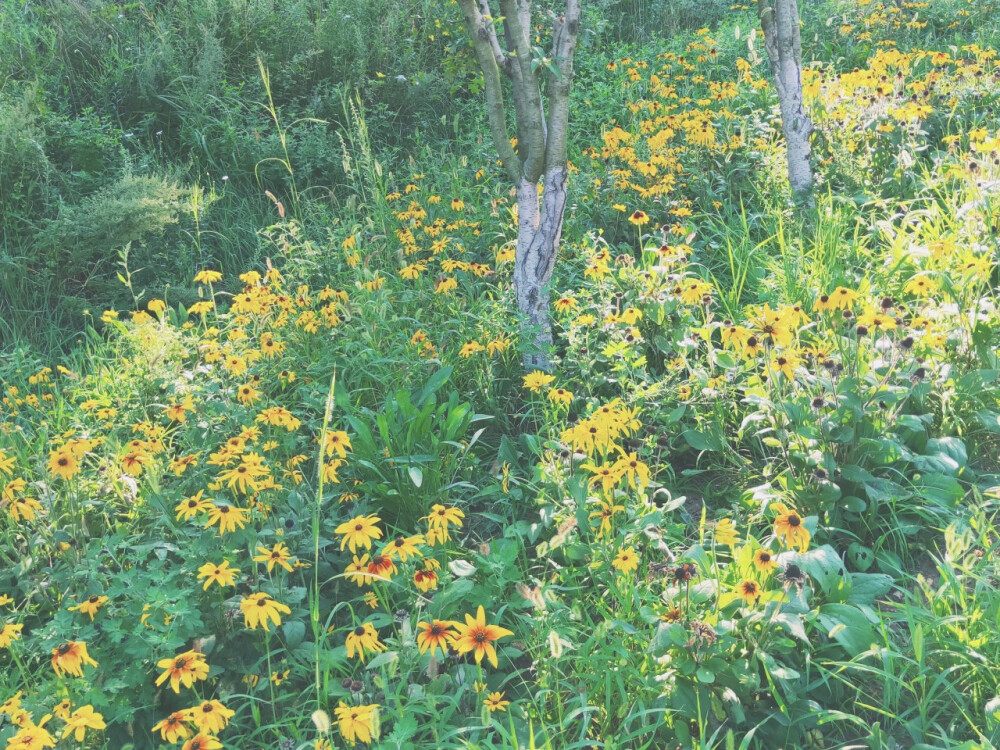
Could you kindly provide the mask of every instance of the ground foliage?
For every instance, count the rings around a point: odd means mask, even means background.
[[[615,44],[583,43],[576,86],[571,208],[553,288],[558,362],[552,373],[522,372],[510,277],[517,212],[494,156],[475,132],[474,101],[449,100],[440,144],[422,136],[390,146],[377,135],[416,93],[414,70],[464,92],[476,86],[453,6],[429,4],[402,48],[447,62],[401,61],[376,45],[357,47],[335,134],[297,141],[273,65],[251,59],[281,13],[200,21],[201,39],[163,27],[161,44],[240,50],[217,83],[239,100],[241,73],[262,106],[265,172],[244,215],[177,168],[192,150],[117,172],[68,173],[46,130],[43,160],[29,156],[41,121],[30,86],[0,100],[5,169],[0,185],[34,206],[32,232],[6,217],[9,235],[46,250],[4,286],[12,309],[29,310],[43,266],[79,290],[90,256],[111,268],[81,302],[76,346],[7,348],[0,428],[0,741],[19,750],[59,746],[159,748],[500,747],[991,747],[1000,734],[998,535],[1000,400],[996,295],[1000,136],[995,125],[996,27],[991,3],[879,3],[842,0],[804,10],[807,105],[816,125],[817,207],[802,213],[789,208],[775,104],[751,7],[717,8],[710,28],[683,28],[684,3],[673,8],[676,37],[650,40],[635,19],[667,18],[655,2],[626,17],[599,3],[589,22]],[[322,29],[331,47],[281,61],[284,66],[332,64],[354,25],[304,14],[299,29]],[[319,200],[311,160],[310,143],[335,152],[343,184]],[[73,205],[47,216],[47,200],[70,181],[92,180]],[[5,35],[39,33],[28,9],[4,5]],[[105,112],[60,114],[67,129],[96,127],[113,143]],[[233,252],[224,224],[240,215],[253,252]],[[82,5],[95,24],[146,7]],[[25,44],[19,64],[44,71],[50,50]],[[95,64],[110,52],[95,37],[72,65]],[[101,63],[108,88],[127,71]],[[373,93],[399,85],[400,103]],[[231,187],[250,202],[254,181]],[[170,266],[169,242],[187,253]],[[374,14],[357,29],[382,28]]]

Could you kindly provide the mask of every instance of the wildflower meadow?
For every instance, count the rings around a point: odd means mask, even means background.
[[[1000,275],[1000,6],[990,0],[753,0],[551,0],[259,0],[17,0],[0,4],[0,748],[159,750],[830,748],[992,748],[1000,743]],[[793,164],[796,117],[805,128],[805,189]],[[783,36],[795,32],[798,66],[785,79]]]

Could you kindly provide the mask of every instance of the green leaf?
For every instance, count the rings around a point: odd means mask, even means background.
[[[287,648],[290,650],[295,648],[303,641],[305,634],[305,625],[302,621],[296,620],[285,622],[282,627],[286,642]]]
[[[818,620],[828,632],[828,636],[842,646],[849,655],[853,657],[869,650],[876,641],[876,635],[864,614],[853,605],[839,603],[829,603],[821,606],[818,611]]]

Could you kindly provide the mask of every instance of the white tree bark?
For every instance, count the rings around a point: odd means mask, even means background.
[[[545,66],[533,60],[531,0],[497,0],[500,13],[492,12],[490,0],[459,0],[467,29],[483,74],[491,132],[505,170],[516,188],[519,220],[513,279],[521,321],[523,362],[526,369],[551,370],[552,331],[549,316],[549,285],[557,256],[567,199],[567,147],[570,89],[573,76],[573,59],[580,23],[580,0],[566,0],[564,14],[553,17],[553,43]],[[517,135],[517,151],[510,144],[501,73],[510,80]]]
[[[810,157],[810,137],[814,127],[803,106],[801,36],[796,0],[758,0],[758,7],[767,53],[770,61],[782,119],[782,127],[786,142],[788,176],[793,198],[797,203],[810,203],[813,179]]]

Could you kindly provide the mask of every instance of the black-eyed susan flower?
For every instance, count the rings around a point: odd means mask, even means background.
[[[629,222],[636,226],[642,226],[650,222],[650,218],[646,213],[640,210],[635,210],[628,218]]]
[[[221,281],[223,277],[221,272],[215,270],[203,269],[196,274],[193,279],[193,283],[202,283],[209,284]]]
[[[248,511],[225,503],[210,504],[208,508],[208,521],[203,525],[206,529],[218,523],[218,530],[220,535],[243,528],[248,524]]]
[[[48,460],[48,471],[52,474],[60,477],[64,480],[69,480],[79,472],[80,468],[80,463],[78,458],[70,451],[64,448],[52,452]]]
[[[368,565],[367,572],[376,580],[390,580],[398,571],[392,559],[389,555],[382,553],[376,553],[372,558]]]
[[[778,565],[771,551],[762,548],[755,551],[753,558],[753,564],[756,570],[762,574],[767,575],[778,569]]]
[[[413,575],[414,585],[422,592],[426,592],[437,588],[439,577],[437,572],[431,569],[423,568],[415,571]]]
[[[94,710],[93,705],[86,705],[76,709],[66,720],[66,726],[63,733],[63,739],[73,734],[76,743],[83,743],[87,729],[100,730],[107,729],[102,715]]]
[[[225,560],[218,564],[206,563],[199,567],[197,577],[200,579],[205,579],[203,586],[203,590],[207,590],[212,583],[216,583],[219,587],[234,586],[236,577],[240,573],[239,569],[230,567],[230,563]]]
[[[341,458],[346,458],[347,452],[353,449],[347,432],[343,431],[331,431],[326,433],[325,442],[325,451],[327,457],[333,457],[335,454]]]
[[[547,395],[550,402],[556,404],[567,405],[571,403],[573,399],[573,393],[563,388],[550,388]]]
[[[281,614],[291,614],[291,610],[285,605],[273,599],[268,593],[258,592],[246,596],[241,603],[240,609],[244,616],[244,626],[255,630],[259,625],[266,631],[270,630],[269,625],[272,621],[275,626],[281,626]]]
[[[753,580],[746,579],[737,584],[735,588],[735,593],[748,605],[754,605],[760,598],[762,591],[760,584]]]
[[[639,562],[639,557],[632,546],[621,550],[616,554],[611,563],[614,568],[624,575],[637,570]]]
[[[360,661],[365,662],[366,652],[377,653],[385,651],[387,647],[379,641],[377,632],[372,624],[367,622],[362,625],[355,627],[347,634],[346,641],[347,658],[353,658],[356,653]]]
[[[280,566],[290,573],[293,569],[291,563],[292,557],[286,545],[278,541],[271,550],[261,546],[256,547],[258,554],[253,557],[253,561],[266,563],[268,573],[271,573],[275,565]]]
[[[203,733],[199,733],[186,741],[182,747],[182,750],[219,750],[224,746],[215,737]]]
[[[79,604],[68,607],[68,611],[79,611],[89,615],[92,622],[98,610],[109,600],[107,596],[92,595]]]
[[[523,377],[523,387],[535,393],[541,393],[542,387],[547,386],[555,380],[555,376],[536,370]]]
[[[468,358],[477,353],[485,350],[485,348],[479,341],[471,340],[462,345],[459,351],[459,357]]]
[[[188,688],[192,687],[195,682],[207,679],[209,671],[209,667],[205,660],[205,655],[195,650],[190,650],[175,656],[157,661],[157,667],[165,671],[157,679],[155,683],[158,687],[169,680],[170,686],[175,693],[179,693],[181,685]]]
[[[613,465],[612,469],[620,478],[624,477],[632,489],[644,490],[651,480],[651,472],[647,464],[640,460],[635,452],[627,453],[620,448],[621,457]]]
[[[32,722],[29,716],[24,716],[25,722],[19,731],[7,740],[7,750],[42,750],[55,747],[56,739],[43,727],[49,717],[45,718],[37,725]]]
[[[196,494],[184,499],[174,508],[177,520],[189,520],[199,513],[208,511],[212,506],[212,499],[203,497],[204,490],[199,490]]]
[[[512,631],[497,625],[486,624],[484,607],[480,605],[475,616],[465,614],[465,624],[454,623],[457,631],[452,643],[454,649],[460,654],[472,652],[478,665],[485,655],[494,668],[499,665],[496,650],[493,644],[501,638],[513,635]]]
[[[64,721],[68,719],[72,711],[72,701],[67,697],[66,697],[53,707],[52,713],[58,718]],[[0,713],[4,713],[1,709]]]
[[[51,664],[57,676],[61,677],[64,673],[78,678],[83,676],[82,666],[86,664],[97,668],[98,664],[90,657],[85,641],[69,641],[51,650]]]
[[[353,557],[353,561],[347,565],[344,575],[358,586],[361,587],[372,584],[373,577],[368,572],[368,566],[370,561],[368,553],[359,558],[356,554]]]
[[[192,732],[186,723],[188,721],[187,712],[183,711],[176,711],[156,724],[152,728],[152,732],[159,732],[162,740],[171,744],[175,744],[180,740],[184,740],[191,736]]]
[[[12,642],[21,638],[21,633],[23,629],[23,624],[17,623],[8,623],[0,627],[0,648],[9,648]]]
[[[797,549],[801,552],[805,552],[808,548],[811,536],[803,524],[802,518],[795,511],[790,509],[783,503],[777,502],[770,505],[778,514],[774,523],[774,533],[790,548]]]
[[[615,504],[611,501],[606,501],[602,500],[597,503],[598,510],[591,512],[588,517],[591,521],[599,519],[599,527],[597,533],[598,539],[611,532],[613,520],[614,516],[618,513],[624,512],[625,508],[623,505]]]
[[[350,707],[342,701],[335,710],[340,732],[346,742],[353,746],[358,741],[367,744],[371,743],[375,723],[377,719],[376,713],[378,709],[377,704]]]
[[[383,536],[383,532],[377,525],[381,520],[377,515],[371,514],[365,516],[358,516],[337,526],[334,532],[342,536],[341,551],[347,546],[352,553],[356,552],[358,547],[362,546],[366,549],[371,549],[373,539],[379,539]]]
[[[190,721],[203,733],[213,735],[218,734],[227,726],[231,718],[235,715],[235,711],[228,708],[218,700],[205,700],[198,705],[186,710],[187,715]]]
[[[425,544],[425,539],[423,535],[414,535],[408,537],[402,535],[387,543],[383,550],[384,554],[391,558],[398,559],[402,562],[406,562],[411,557],[422,557],[419,546]]]
[[[499,711],[506,711],[506,707],[510,705],[510,701],[504,699],[504,692],[490,692],[484,700],[484,704],[491,713]]]
[[[714,536],[716,543],[732,547],[738,543],[740,538],[730,518],[724,518],[717,522],[714,531]]]
[[[419,622],[417,625],[418,631],[416,639],[421,655],[429,650],[433,656],[435,650],[440,650],[442,657],[447,654],[448,646],[455,638],[455,632],[451,629],[455,623],[449,621],[433,620],[429,622]]]

